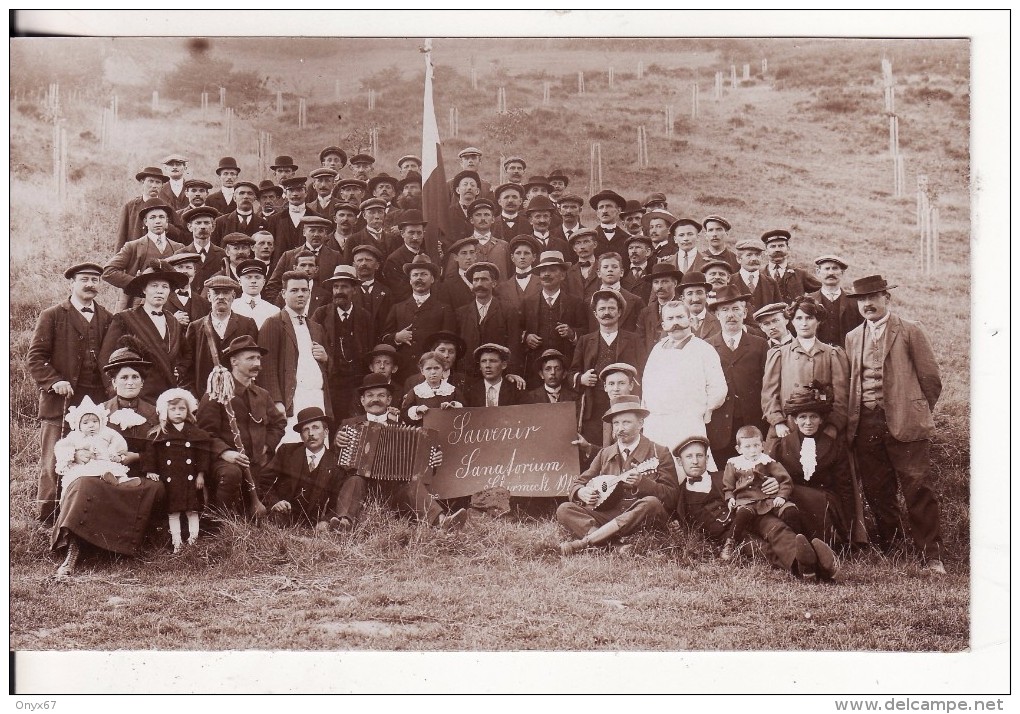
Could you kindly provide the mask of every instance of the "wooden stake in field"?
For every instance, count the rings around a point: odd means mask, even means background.
[[[730,85],[733,89],[737,87],[737,76],[736,65],[731,65],[730,72]]]
[[[119,106],[118,95],[114,94],[112,97],[112,110],[113,120],[115,124],[119,121]]]
[[[723,72],[717,71],[715,75],[715,100],[719,102],[722,98],[723,82]]]
[[[370,154],[374,157],[379,157],[379,129],[374,127],[370,131]]]
[[[583,71],[578,71],[578,95],[584,95],[585,91],[584,76]]]
[[[105,150],[110,142],[111,116],[111,110],[108,108],[104,108],[102,114],[100,126],[100,144],[101,150]]]
[[[335,100],[338,101],[341,99],[341,83],[338,78],[335,82]]]
[[[368,106],[369,110],[374,110],[376,103],[376,94],[374,89],[370,89],[368,99]]]
[[[504,166],[507,157],[501,153],[499,163],[499,185],[502,185],[506,183],[506,172]]]
[[[233,143],[233,109],[228,107],[224,111],[224,121],[223,119],[225,147],[229,149]]]
[[[59,201],[63,203],[66,197],[68,172],[67,167],[67,130],[55,122],[53,129],[53,166],[54,188]]]
[[[644,72],[644,68],[643,61],[639,61],[637,67],[637,79],[643,79]]]
[[[693,83],[691,87],[691,94],[692,98],[691,103],[691,116],[694,120],[698,118],[700,109],[699,104],[699,86],[697,83]],[[669,133],[672,135],[672,125]]]
[[[471,70],[471,77],[472,89],[477,90],[478,88],[478,83],[477,72],[476,68],[472,67]]]
[[[260,130],[258,138],[257,151],[259,175],[261,179],[268,175],[268,167],[272,160],[273,155],[272,150],[272,137],[271,133]]]
[[[672,106],[667,104],[665,108],[666,135],[669,139],[673,134],[673,125],[674,121],[673,114],[673,110]]]
[[[298,108],[298,128],[302,129],[306,128],[307,122],[307,106],[305,98],[300,98]]]
[[[279,115],[283,113],[283,102],[282,91],[277,91],[276,96],[276,114]]]
[[[453,106],[450,110],[450,136],[455,137],[459,136],[459,108]]]
[[[52,114],[55,114],[59,113],[59,107],[60,103],[59,98],[59,83],[50,83],[48,87],[46,98],[46,105]]]
[[[219,105],[221,109],[226,107],[226,87],[219,87]]]
[[[900,152],[899,147],[898,118],[895,114],[890,114],[889,119],[890,155],[892,156],[894,177],[893,193],[894,197],[903,197],[905,190],[905,172],[903,158]]]
[[[649,164],[649,156],[647,135],[647,131],[645,125],[640,125],[638,128],[638,163],[640,168],[646,168]]]
[[[507,112],[507,107],[506,92],[505,87],[499,87],[497,97],[497,113],[503,114]]]
[[[763,76],[767,74],[768,66],[768,62],[766,58],[761,59],[761,73]]]
[[[550,103],[551,93],[551,82],[545,81],[543,84],[543,105],[547,105]]]
[[[932,194],[927,175],[919,175],[917,179],[918,184],[916,217],[920,240],[920,260],[922,272],[927,276],[939,270],[939,210],[936,199]]]
[[[206,118],[209,102],[209,93],[203,92],[201,95],[201,99],[200,103],[203,119]]]
[[[602,167],[601,146],[599,141],[591,143],[589,195],[593,195],[602,190]]]
[[[751,77],[750,76],[750,64],[744,63],[742,70],[742,79],[745,81],[749,81]]]
[[[608,86],[613,89],[614,83],[614,69],[611,65],[608,70]]]
[[[151,109],[153,112],[157,112],[159,109],[159,92],[154,90],[152,94]]]

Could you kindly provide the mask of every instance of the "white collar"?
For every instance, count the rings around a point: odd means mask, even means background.
[[[618,441],[617,444],[618,450],[622,453],[625,448],[631,452],[631,457],[640,442],[640,437],[637,439],[630,443],[626,444]]]
[[[292,323],[297,324],[298,322],[296,318],[300,316],[305,320],[307,320],[307,316],[302,313],[298,313],[289,307],[285,305],[284,309],[291,319]]]
[[[747,471],[752,470],[755,465],[765,465],[773,462],[773,459],[763,452],[753,461],[741,455],[738,455],[729,459],[729,463],[733,465],[736,469]]]
[[[519,213],[512,215],[506,214],[504,211],[502,214],[501,212],[501,217],[512,222],[516,221],[519,215]]]
[[[474,232],[472,237],[478,240],[482,244],[486,244],[491,240],[492,236],[491,232],[486,234],[482,234],[477,232]]]
[[[487,378],[483,380],[487,391],[489,387],[494,387],[499,390],[503,382],[503,378],[502,377],[496,382],[490,382]]]
[[[288,204],[288,209],[290,213],[304,213],[306,209],[305,204],[301,204],[296,206],[293,204]]]
[[[542,293],[543,299],[547,300],[551,298],[555,302],[559,297],[561,293],[562,289],[558,289],[554,294],[550,295],[543,289]]]
[[[885,327],[888,322],[891,313],[887,312],[885,316],[879,320],[875,321],[865,320],[868,326],[869,330],[873,331],[877,330],[880,332]]]
[[[170,422],[170,426],[172,426],[179,432],[183,432],[185,422],[182,422],[179,424],[174,423]]]
[[[756,280],[760,275],[760,271],[747,271],[742,268],[738,271],[746,284],[752,275],[754,275]]]
[[[96,304],[94,300],[87,304],[78,300],[79,299],[72,294],[69,298],[72,305],[74,307],[80,312],[83,307],[89,307],[95,310]]]
[[[546,240],[550,237],[551,233],[547,231],[543,233],[539,233],[537,230],[533,230],[533,235],[541,240]]]
[[[820,290],[821,294],[831,301],[835,301],[841,296],[842,292],[841,287],[836,287],[834,292],[824,286],[822,286]]]
[[[386,412],[382,414],[378,415],[366,414],[367,420],[373,422],[383,424],[387,424],[388,421]]]
[[[605,332],[600,329],[599,333],[605,342],[610,345],[614,342],[619,332],[619,329],[615,330],[611,332]]]
[[[544,389],[547,393],[554,394],[558,395],[562,389],[562,385],[554,389],[551,388],[547,385],[543,384]]]
[[[423,295],[419,295],[412,292],[412,297],[417,304],[420,305],[422,304],[430,298],[431,294],[430,292]]]
[[[306,463],[309,458],[314,457],[317,463],[325,453],[325,452],[328,447],[328,442],[324,442],[323,447],[317,452],[313,452],[306,447]]]
[[[621,284],[622,283],[618,282],[612,285],[606,285],[604,284],[600,286],[599,290],[606,289],[611,290],[618,293],[621,291]]]
[[[413,390],[417,396],[424,399],[436,396],[448,396],[454,394],[454,387],[444,377],[439,386],[434,391],[428,384],[426,380],[415,386]]]
[[[154,243],[161,241],[166,241],[168,240],[166,232],[158,236],[150,232],[144,236]]]
[[[613,232],[617,230],[617,225],[613,224],[614,225],[601,224],[600,222],[600,226],[604,232]]]
[[[801,348],[803,350],[808,353],[812,352],[814,348],[818,341],[816,337],[809,340],[805,340],[798,337],[793,339],[795,339]]]

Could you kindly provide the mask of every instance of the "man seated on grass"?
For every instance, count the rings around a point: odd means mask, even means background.
[[[351,493],[360,496],[354,499],[346,516],[342,515],[330,522],[330,527],[337,530],[351,529],[369,493],[380,497],[386,505],[400,512],[410,513],[420,521],[447,530],[459,529],[467,520],[467,510],[461,509],[448,515],[428,491],[428,481],[434,472],[434,468],[442,463],[442,452],[434,446],[430,461],[430,468],[424,480],[412,478],[407,481],[387,481],[367,479],[357,474],[349,474]],[[397,426],[399,413],[390,410],[396,386],[382,374],[367,374],[358,389],[364,414],[344,420],[336,435],[335,444],[338,449],[349,449],[353,444],[351,430],[343,428],[366,422],[374,422],[387,426]]]
[[[557,521],[575,538],[559,544],[560,555],[573,555],[591,546],[602,545],[643,528],[662,526],[676,506],[679,488],[675,466],[668,449],[647,439],[641,433],[648,410],[642,408],[637,397],[622,396],[614,398],[602,420],[612,424],[614,442],[600,451],[590,466],[572,482],[568,501],[557,508]],[[609,492],[589,484],[600,476],[621,476],[621,480]]]

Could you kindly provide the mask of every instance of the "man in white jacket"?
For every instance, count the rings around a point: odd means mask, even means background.
[[[645,365],[643,394],[646,408],[651,412],[645,420],[644,435],[654,442],[673,448],[689,435],[706,436],[706,426],[714,410],[722,406],[727,394],[727,387],[719,356],[715,349],[705,341],[691,334],[688,306],[679,301],[670,301],[661,308],[661,319],[665,336],[653,346]]]

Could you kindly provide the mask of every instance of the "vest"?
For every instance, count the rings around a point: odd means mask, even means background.
[[[98,359],[102,341],[100,337],[98,328],[99,320],[97,312],[93,314],[93,319],[89,322],[79,313],[71,319],[78,319],[87,322],[88,326],[86,334],[87,349],[83,358],[76,387],[80,391],[88,391],[89,389],[102,388],[103,384]],[[78,309],[73,309],[76,314]],[[95,303],[92,309],[96,309]]]
[[[862,403],[867,406],[884,406],[883,399],[883,358],[885,341],[887,337],[888,325],[880,340],[874,340],[871,332],[866,325],[864,331],[861,386],[862,390]]]

